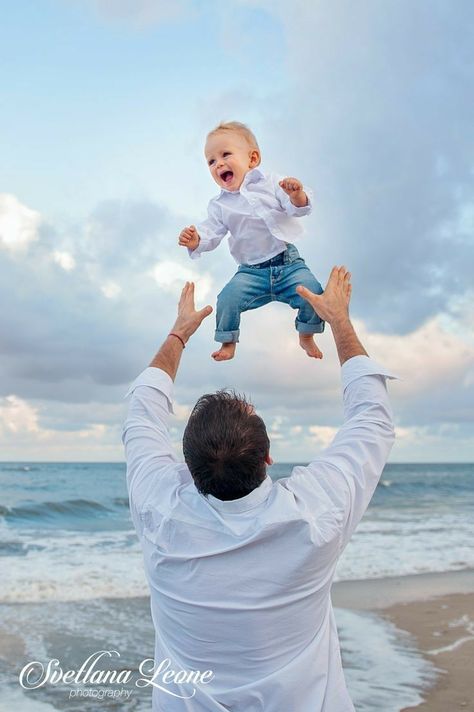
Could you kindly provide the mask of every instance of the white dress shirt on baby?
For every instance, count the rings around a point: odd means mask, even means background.
[[[258,168],[254,168],[247,173],[239,191],[221,190],[220,194],[209,202],[207,219],[196,225],[200,238],[199,246],[194,250],[188,250],[191,259],[199,258],[202,252],[214,250],[229,232],[229,250],[238,264],[257,264],[272,258],[286,249],[286,243],[292,242],[303,233],[303,227],[296,218],[310,214],[312,207],[310,190],[303,188],[308,196],[308,205],[299,208],[292,204],[289,197],[278,184],[282,177],[272,173],[267,174]]]

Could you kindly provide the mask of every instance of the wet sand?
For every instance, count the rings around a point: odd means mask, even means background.
[[[453,594],[434,598],[428,601],[400,604],[387,609],[384,613],[397,627],[408,631],[414,638],[420,651],[436,666],[439,672],[435,686],[425,695],[425,702],[418,706],[405,708],[404,712],[415,710],[422,712],[455,712],[459,710],[474,712],[474,594]]]
[[[431,689],[421,692],[425,701],[415,707],[404,708],[403,712],[474,712],[474,570],[428,574],[367,581],[344,582],[334,585],[333,600],[335,605],[346,608],[372,610],[395,624],[397,628],[407,631],[412,637],[419,650],[437,669],[438,673],[435,683]]]

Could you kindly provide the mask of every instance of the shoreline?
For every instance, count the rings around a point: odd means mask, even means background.
[[[434,685],[422,692],[423,702],[414,707],[404,707],[402,712],[451,712],[458,710],[474,711],[473,691],[474,631],[474,593],[462,593],[432,597],[426,601],[398,604],[387,609],[383,613],[396,627],[409,632],[422,656],[436,667],[437,673]]]
[[[454,712],[458,710],[474,712],[473,690],[474,634],[474,569],[460,571],[420,574],[392,578],[338,582],[333,585],[333,602],[335,607],[371,611],[395,625],[398,630],[407,632],[425,660],[436,668],[436,676],[431,686],[420,690],[423,701],[414,706],[404,707],[400,712]]]
[[[334,607],[356,610],[369,610],[375,612],[386,609],[397,604],[410,603],[429,600],[430,598],[459,593],[474,594],[474,569],[464,569],[451,571],[410,574],[399,576],[367,579],[338,581],[333,584],[331,595]]]

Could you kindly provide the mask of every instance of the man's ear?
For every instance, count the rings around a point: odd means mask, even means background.
[[[269,452],[268,452],[265,458],[265,463],[270,466],[273,465],[273,460],[271,457]]]

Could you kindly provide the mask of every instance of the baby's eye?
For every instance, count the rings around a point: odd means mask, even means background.
[[[214,159],[212,159],[208,161],[208,165],[210,166],[214,163]]]
[[[226,152],[223,153],[223,155],[224,157],[230,155],[231,155],[231,153],[226,151]]]

